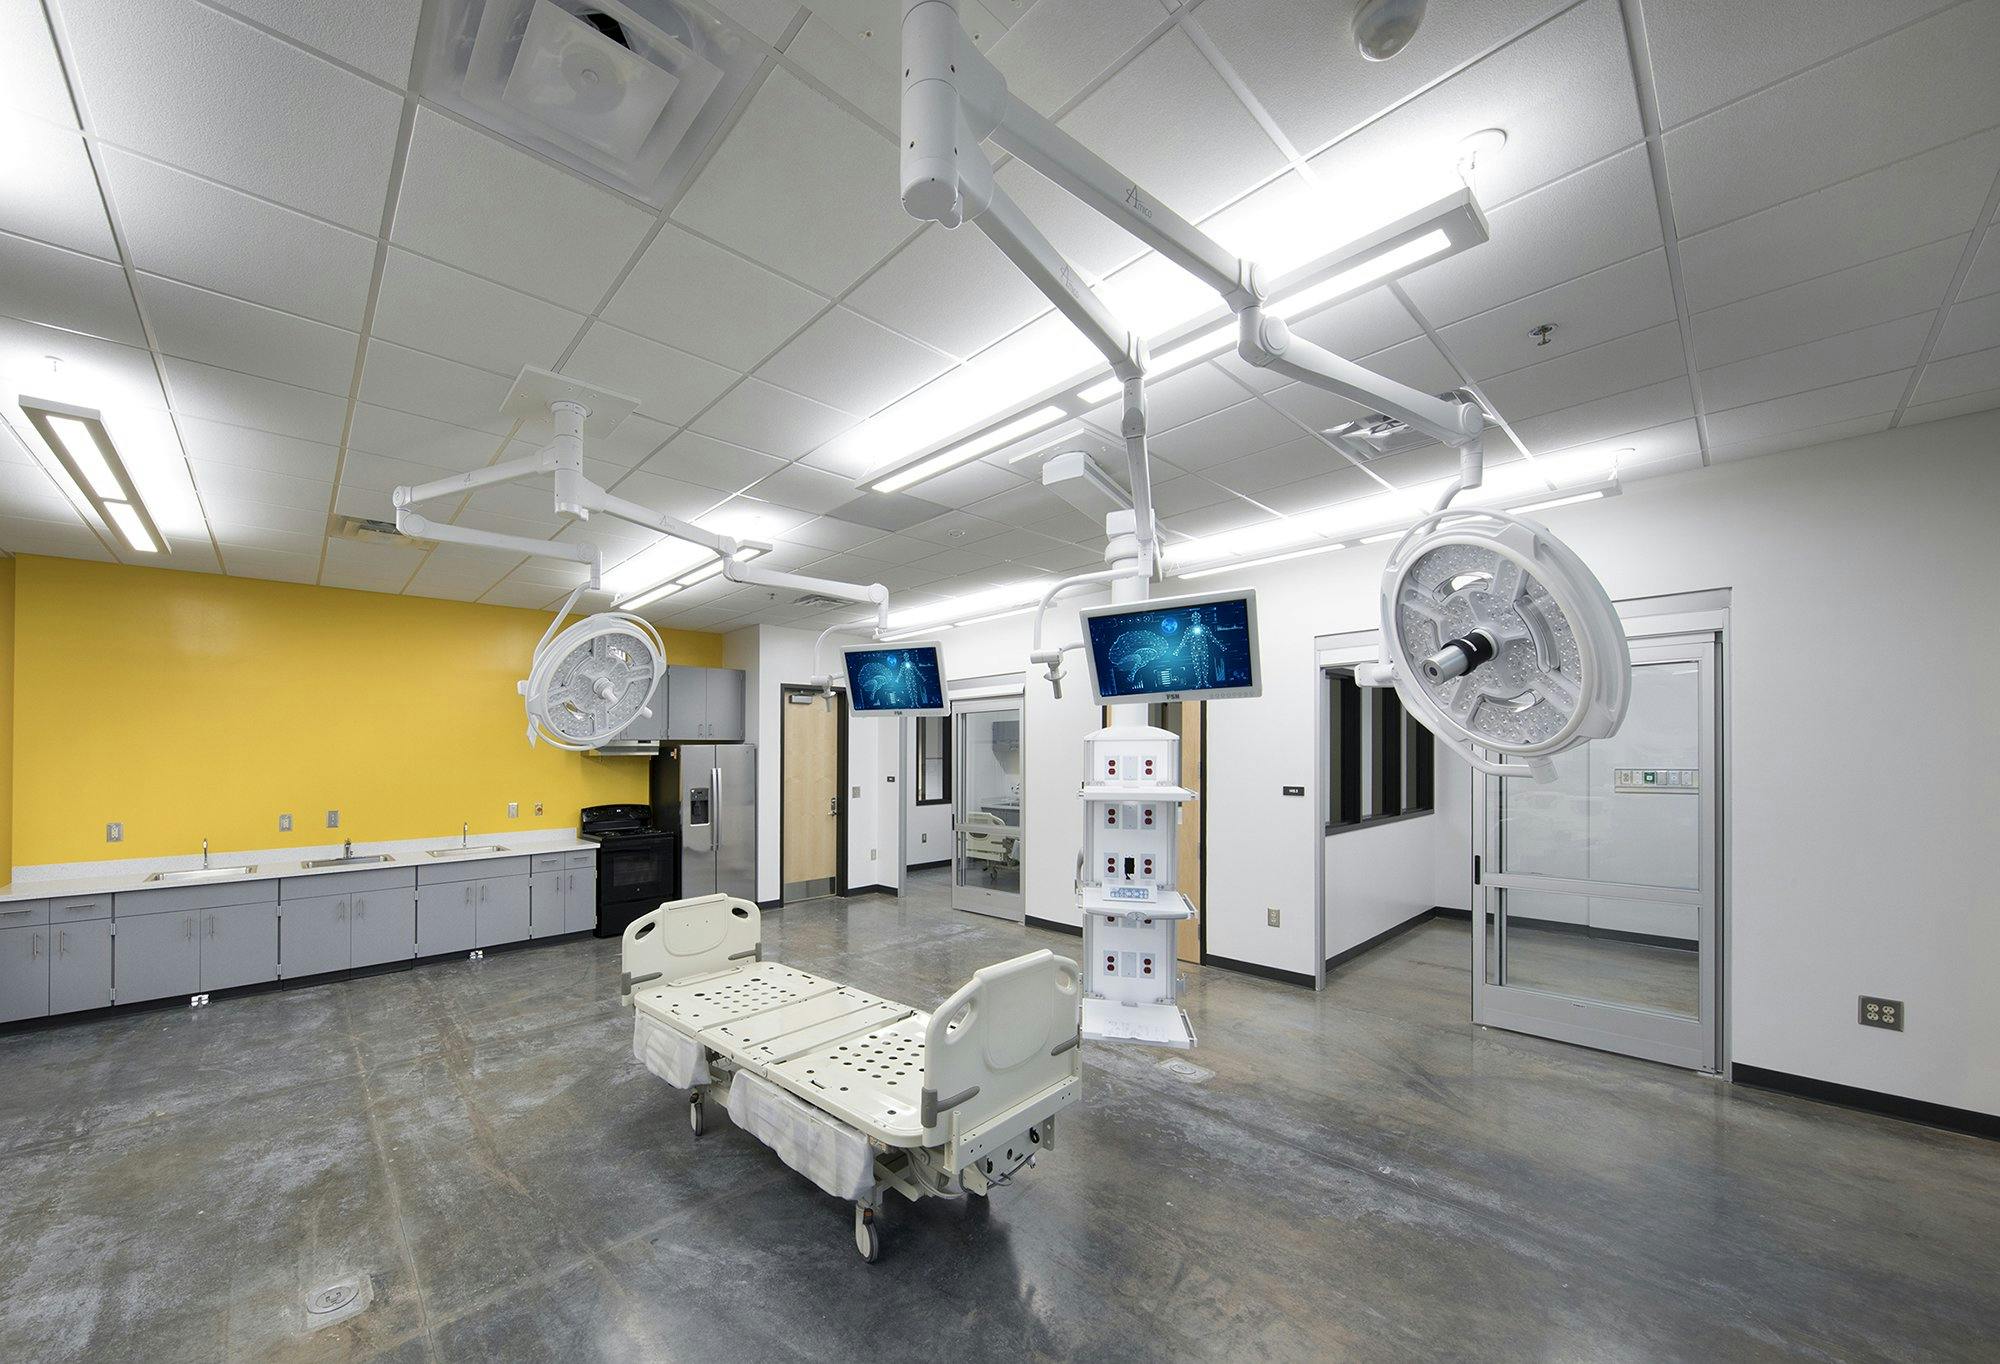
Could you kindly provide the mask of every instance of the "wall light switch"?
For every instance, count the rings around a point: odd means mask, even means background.
[[[519,802],[509,802],[507,805],[507,817],[511,819],[519,816]]]
[[[106,824],[106,841],[111,843],[121,842],[123,837],[123,827],[122,822],[111,822]]]
[[[293,828],[293,816],[289,813],[284,813],[279,816],[278,823],[279,832],[291,832]]]
[[[851,787],[851,799],[858,800],[861,798],[861,789],[858,785]]]
[[[330,829],[340,828],[340,812],[336,809],[329,809],[326,813],[326,827]]]
[[[1267,908],[1267,926],[1274,928],[1280,926],[1280,910],[1274,907]]]

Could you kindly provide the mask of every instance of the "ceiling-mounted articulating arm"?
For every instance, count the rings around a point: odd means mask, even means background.
[[[1034,612],[1031,639],[1030,663],[1044,666],[1055,697],[1062,698],[1062,679],[1061,658],[1064,653],[1084,648],[1081,640],[1046,650],[1041,643],[1046,613],[1057,597],[1078,589],[1135,577],[1150,578],[1150,565],[1140,561],[1127,561],[1108,568],[1075,575],[1059,580],[1044,593]]]

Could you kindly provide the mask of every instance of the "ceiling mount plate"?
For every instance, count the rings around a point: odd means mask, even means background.
[[[524,366],[501,406],[501,413],[530,425],[547,424],[550,404],[560,401],[577,402],[590,412],[580,432],[589,438],[609,436],[639,405],[638,400],[533,366]]]

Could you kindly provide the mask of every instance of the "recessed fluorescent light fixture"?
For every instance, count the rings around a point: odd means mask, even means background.
[[[1346,543],[1333,543],[1217,565],[1173,574],[1178,579],[1195,579],[1231,571],[1268,565],[1322,554],[1347,548]]]
[[[1516,508],[1515,512],[1531,512],[1603,498],[1607,493],[1603,490],[1596,490],[1537,502]]]
[[[923,454],[902,462],[863,483],[863,487],[870,491],[893,493],[969,462],[988,452],[1055,423],[1068,415],[1064,408],[1051,405],[1039,408],[938,452]]]
[[[682,584],[670,581],[646,590],[628,599],[613,603],[617,610],[637,610],[683,590]]]
[[[625,598],[614,601],[614,609],[635,610],[713,577],[722,571],[723,561],[718,555],[694,569],[648,588],[642,589]],[[746,561],[757,557],[765,552],[760,546],[745,546],[737,555],[738,561]]]
[[[49,401],[22,398],[21,410],[40,436],[48,453],[34,451],[50,473],[73,485],[130,550],[145,554],[163,553],[166,544],[136,491],[98,412]],[[50,456],[58,463],[49,468]]]

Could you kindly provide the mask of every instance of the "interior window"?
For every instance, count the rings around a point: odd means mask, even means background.
[[[1326,774],[1328,832],[1380,820],[1431,812],[1434,808],[1434,739],[1430,732],[1404,709],[1394,689],[1361,687],[1349,669],[1329,669]]]
[[[917,805],[934,805],[949,802],[951,798],[951,767],[946,716],[920,716],[915,718],[917,746],[916,761]]]

